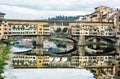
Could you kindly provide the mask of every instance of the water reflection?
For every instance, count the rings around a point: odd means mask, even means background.
[[[102,55],[116,55],[117,53],[116,48],[118,49],[118,48],[114,46],[110,44],[104,44],[106,45],[102,44],[96,44],[98,43],[94,44],[91,44],[83,46],[78,46],[77,44],[73,45],[73,43],[70,45],[66,45],[69,46],[75,46],[70,48],[72,49],[73,47],[74,51],[72,51],[72,52],[77,51],[77,54],[81,56],[85,56],[84,55],[88,56],[97,55],[97,56]],[[50,51],[52,50],[48,51],[48,52],[52,52]],[[64,47],[63,47],[64,49],[66,48]],[[71,49],[67,50],[68,51]],[[53,50],[53,52],[54,52],[54,51]],[[64,50],[64,52],[65,52],[65,51]],[[70,53],[71,53],[71,52],[70,52]]]
[[[60,68],[56,69],[31,69],[27,68],[29,69],[12,69],[9,71],[5,71],[5,73],[3,74],[6,78],[7,79],[13,79],[13,77],[16,77],[14,79],[95,79],[93,74],[88,70],[84,69],[68,69],[70,68],[66,69],[58,69]],[[33,75],[34,72],[35,75]]]
[[[83,46],[79,46],[75,43],[74,42],[73,40],[66,38],[55,37],[53,38],[48,38],[43,40],[43,45],[41,46],[37,46],[31,51],[24,54],[30,54],[35,55],[33,54],[38,55],[51,55],[52,53],[55,54],[67,54],[71,53],[71,55],[87,56],[95,56],[108,55],[106,56],[110,55],[114,55],[118,54],[118,53],[120,50],[120,48],[118,47],[116,47],[108,43],[109,44],[103,44],[103,41],[101,45],[99,41],[99,45],[98,43],[94,43],[93,45],[93,43]]]
[[[72,50],[74,46],[74,45],[73,41],[66,38],[50,38],[43,41],[43,49],[44,49],[49,52],[58,54],[65,53],[68,51]]]
[[[116,53],[115,49],[116,48],[111,46],[105,45],[96,45],[94,48],[94,45],[88,45],[90,46],[86,46],[85,49],[85,55],[112,55]]]

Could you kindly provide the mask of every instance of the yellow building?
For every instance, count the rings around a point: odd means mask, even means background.
[[[80,22],[80,21],[77,23],[70,23],[71,28],[71,32],[73,36],[78,36],[82,35],[87,36],[115,36],[114,26],[113,28],[114,25],[113,22]]]
[[[109,14],[113,12],[113,9],[107,6],[103,6],[105,5],[96,7],[94,12],[93,13],[82,16],[83,17],[79,20],[86,21],[93,21],[93,22],[97,21],[98,23],[98,21],[101,22],[113,22],[113,20],[107,19]]]
[[[42,25],[38,25],[38,29],[37,32],[38,30],[38,35],[50,35],[50,25],[49,27],[48,23],[43,23]]]
[[[7,39],[8,38],[9,30],[10,30],[8,24],[5,20],[3,20],[0,26],[0,39]]]
[[[7,36],[8,32],[8,26],[6,22],[5,20],[4,22],[4,17],[5,13],[1,13],[0,11],[0,39],[7,39],[8,37],[7,38],[8,34]]]
[[[49,27],[47,22],[45,21],[31,20],[9,20],[11,19],[7,20],[8,24],[11,29],[9,35],[10,36],[30,36],[28,37],[34,36],[35,37],[41,35],[49,35]]]

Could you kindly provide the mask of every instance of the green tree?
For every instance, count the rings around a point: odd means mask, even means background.
[[[0,74],[2,73],[5,72],[3,70],[3,66],[7,64],[8,63],[4,63],[6,62],[4,61],[8,59],[8,55],[10,47],[7,45],[3,43],[0,43],[0,47],[3,49],[0,49],[1,50],[0,53]],[[4,79],[1,77],[1,74],[0,77],[0,79]]]

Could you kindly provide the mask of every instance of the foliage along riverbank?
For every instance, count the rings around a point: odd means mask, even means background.
[[[5,61],[9,59],[9,55],[8,57],[10,47],[8,47],[10,46],[4,43],[0,43],[0,79],[4,79],[1,77],[1,75],[4,71],[3,72],[4,68],[3,66],[7,64]]]

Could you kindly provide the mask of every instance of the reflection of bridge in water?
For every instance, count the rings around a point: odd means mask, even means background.
[[[115,60],[114,56],[72,56],[71,63],[73,64],[71,65],[77,68],[84,68],[90,70],[91,70],[92,74],[93,72],[94,74],[97,78],[98,79],[110,79],[114,77],[115,77],[115,65],[113,64]]]
[[[86,46],[84,49],[84,46],[92,44],[92,46],[93,44],[92,49],[89,45],[87,49],[89,51],[92,51],[101,55],[107,53],[106,55],[116,55],[119,51],[112,47],[115,47],[116,43],[116,39],[113,35],[112,37],[108,36],[81,36],[77,37],[77,38],[70,35],[58,35],[56,36],[55,34],[55,37],[66,38],[73,41],[74,42],[74,46],[73,49],[72,49],[68,51],[58,53],[60,54],[64,54],[67,53],[65,54],[73,52],[76,50],[80,50],[78,52],[80,53],[77,55],[83,55],[83,56],[87,54],[85,54],[86,50]],[[103,48],[106,50],[112,50],[109,48],[112,48],[114,50],[109,52],[103,50]],[[108,46],[108,49],[105,49],[105,46],[107,48]],[[103,53],[100,52],[104,51],[103,52]],[[82,51],[83,54],[81,54]],[[54,38],[54,35],[53,36]],[[88,49],[89,47],[89,50]],[[98,53],[99,52],[101,53]]]
[[[75,67],[69,63],[73,63],[72,62],[72,56],[83,56],[83,58],[86,54],[85,55],[86,49],[85,51],[86,43],[88,42],[92,42],[94,43],[90,43],[94,46],[90,49],[96,49],[98,52],[97,46],[99,47],[99,46],[102,47],[103,48],[104,47],[106,46],[104,45],[108,46],[110,45],[112,48],[112,46],[114,47],[116,42],[116,38],[115,37],[111,37],[105,36],[104,37],[100,36],[85,36],[77,37],[77,39],[71,36],[70,37],[68,36],[62,36],[62,35],[59,37],[63,38],[61,37],[67,38],[73,41],[74,41],[75,45],[74,43],[74,47],[77,47],[73,49],[75,50],[72,49],[72,52],[71,50],[67,52],[62,52],[61,54],[57,54],[51,53],[45,51],[41,48],[40,50],[40,48],[33,51],[30,53],[34,52],[32,53],[37,53],[37,55],[44,56],[50,56],[54,58],[50,61],[50,67],[57,67],[57,68],[65,66],[63,67]],[[80,64],[81,62],[80,63],[79,61],[84,60],[86,59],[82,59],[78,60],[75,60],[79,62],[77,64],[78,66],[76,67],[78,68],[85,68],[92,71],[97,78],[98,76],[98,79],[105,79],[102,77],[105,77],[109,79],[113,77],[114,77],[115,70],[114,65],[112,65],[113,63],[108,61],[102,62],[101,62],[102,63],[103,63],[101,66],[100,64],[96,66],[94,64],[93,66],[94,62],[93,61],[90,65],[84,66],[86,65],[80,66],[78,64]],[[104,50],[102,54],[101,52],[101,57],[104,57],[109,55],[110,57],[111,55],[114,56],[117,52],[115,49],[114,51],[106,53]],[[61,57],[67,57],[69,60],[69,62],[67,61],[62,61]],[[106,66],[107,65],[103,65],[107,63],[104,62],[112,63]],[[96,63],[100,63],[100,62],[100,61],[96,61],[95,63]],[[103,47],[102,45],[100,46],[99,42],[100,44],[101,42],[103,45]],[[90,61],[87,62],[83,61],[85,63],[89,63]],[[94,55],[97,57],[99,54]],[[58,58],[56,57],[60,57],[60,59]],[[98,43],[96,43],[94,42],[98,42]],[[99,44],[97,45],[96,45],[94,44]],[[108,50],[107,48],[106,50]],[[91,56],[93,56],[92,54]],[[88,57],[90,57],[89,55]],[[112,60],[114,60],[113,58]],[[104,61],[103,59],[102,61]]]
[[[102,66],[95,67],[97,66],[93,67],[91,66],[87,66],[83,68],[90,70],[93,74],[94,74],[97,79],[110,79],[115,77],[114,73],[113,75],[114,71],[113,68],[114,70],[113,66],[108,66],[100,67]]]

